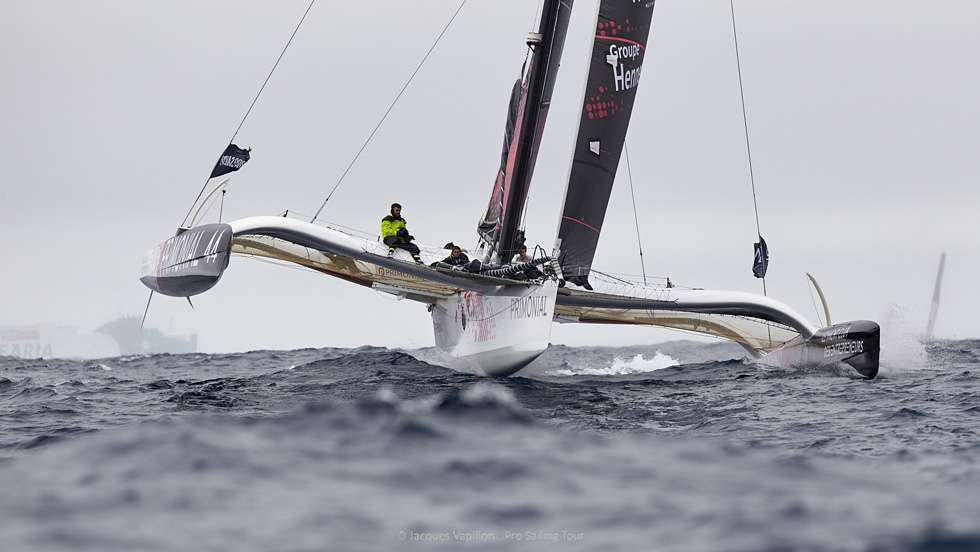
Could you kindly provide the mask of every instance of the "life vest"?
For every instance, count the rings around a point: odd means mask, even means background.
[[[381,229],[382,241],[389,237],[397,236],[397,234],[400,229],[407,228],[407,222],[401,217],[395,217],[392,215],[388,215],[381,220]]]

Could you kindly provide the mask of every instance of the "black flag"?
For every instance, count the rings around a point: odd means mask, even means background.
[[[229,145],[220,157],[209,178],[213,178],[227,174],[239,170],[250,158],[250,150],[243,149],[233,144]]]
[[[754,244],[754,252],[753,273],[756,278],[764,278],[768,269],[769,255],[767,245],[765,241],[760,234],[758,242]]]

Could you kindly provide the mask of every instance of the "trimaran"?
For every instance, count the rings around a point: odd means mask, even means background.
[[[523,241],[522,219],[568,27],[573,0],[543,0],[539,28],[526,37],[531,53],[510,98],[501,164],[492,189],[489,207],[479,223],[478,269],[440,266],[445,249],[422,247],[423,264],[415,264],[403,250],[390,259],[380,239],[361,236],[335,225],[283,215],[258,216],[222,223],[184,226],[145,257],[142,282],[154,292],[188,299],[217,285],[233,253],[268,258],[295,264],[366,287],[427,305],[432,318],[436,346],[445,353],[451,366],[494,376],[511,375],[528,365],[548,348],[553,322],[659,326],[718,337],[736,342],[765,364],[788,367],[824,367],[848,365],[867,378],[877,376],[879,359],[879,326],[872,321],[857,321],[818,328],[782,302],[751,293],[641,284],[604,277],[591,268],[622,151],[645,56],[655,0],[602,0],[598,3],[592,52],[557,238],[552,254],[536,253],[529,266],[510,262]],[[231,144],[212,175],[237,169],[248,154]],[[525,279],[530,265],[537,269],[532,279]]]

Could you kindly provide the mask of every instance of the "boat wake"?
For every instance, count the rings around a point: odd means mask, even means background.
[[[605,376],[641,374],[679,365],[681,363],[676,359],[657,350],[652,358],[647,358],[641,353],[627,359],[620,357],[615,357],[612,364],[607,367],[588,367],[559,369],[545,373],[550,376],[581,376],[586,375]]]

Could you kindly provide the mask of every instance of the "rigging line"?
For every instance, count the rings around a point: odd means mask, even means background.
[[[336,191],[380,128],[422,67],[457,17],[468,0],[461,0],[458,7],[421,60],[371,132],[332,188],[310,222],[315,222],[334,193]]]
[[[154,294],[154,290],[150,290],[150,291],[144,312],[141,322],[140,328],[141,330],[144,328],[148,313],[151,301]]]
[[[309,272],[317,274],[320,274],[320,271],[305,265],[300,265],[290,264],[284,261],[273,260],[261,257],[253,254],[245,253],[235,253],[236,257],[264,263],[282,268],[304,272]]]
[[[204,216],[208,213],[213,205],[209,206],[209,202],[219,190],[223,191],[230,180],[230,176],[221,181],[219,185],[212,190],[203,200],[194,215],[191,219],[190,224],[192,227],[201,217],[202,209],[204,209]],[[207,209],[203,208],[207,207]]]
[[[633,283],[609,273],[603,272],[595,269],[591,269],[590,272],[593,272],[599,275],[622,283],[633,287]]]
[[[295,27],[276,60],[259,89],[228,142],[229,146],[234,141],[256,104],[258,100],[284,56],[307,16],[316,2],[316,0],[311,0],[299,21]],[[190,215],[194,207],[203,194],[210,179],[210,175],[205,181],[200,192],[181,223],[181,227]]]
[[[311,0],[306,9],[280,53],[276,61],[267,76],[235,131],[228,143],[232,143],[244,124],[272,76],[274,72],[277,68],[287,50],[316,1],[317,0]]]
[[[807,285],[808,290],[812,305],[816,314],[818,322],[821,322],[821,324],[825,324],[821,320],[821,315],[817,307],[813,293],[813,287],[809,279],[806,279]]]
[[[751,151],[749,132],[747,122],[747,115],[743,81],[741,67],[734,6],[734,0],[730,0],[731,13],[733,33],[736,57],[743,121],[748,161],[750,173],[750,180],[752,189],[757,233],[761,237],[761,229],[759,220],[756,189],[754,175],[754,169]]]
[[[628,146],[624,142],[624,149],[626,161],[628,178],[630,189],[633,208],[636,232],[644,286],[647,286],[647,278],[645,268],[644,254],[643,254],[640,230],[638,223],[638,217],[630,161],[628,150]]]
[[[526,231],[527,220],[526,217],[528,211],[531,195],[529,194],[525,202],[524,208],[521,217],[521,231]]]
[[[759,213],[756,188],[754,174],[754,168],[750,143],[750,137],[747,120],[747,114],[741,65],[734,4],[734,0],[730,0],[730,9],[737,66],[743,122],[748,162],[749,166],[754,212],[757,231],[757,235],[761,240],[761,227],[759,219]],[[767,296],[767,289],[765,277],[762,277],[762,284],[764,295]]]
[[[218,196],[210,195],[205,197],[207,198],[201,203],[201,208],[205,208],[204,209],[202,214],[200,207],[188,226],[189,227],[194,227],[196,222],[200,218],[203,222],[203,219],[209,215],[215,204],[212,200]]]

